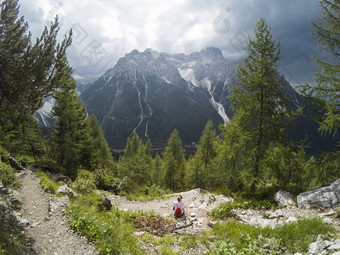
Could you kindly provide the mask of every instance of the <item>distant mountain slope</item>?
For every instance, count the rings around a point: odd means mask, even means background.
[[[232,116],[231,103],[227,98],[231,93],[231,87],[238,84],[235,73],[237,64],[228,62],[223,56],[220,50],[216,48],[207,48],[189,55],[160,53],[150,49],[140,52],[135,50],[121,58],[116,65],[102,76],[81,95],[85,103],[88,112],[95,114],[101,124],[109,144],[113,149],[123,149],[129,136],[135,131],[144,139],[151,139],[152,144],[156,147],[164,147],[173,129],[177,129],[185,145],[190,145],[194,142],[198,142],[207,121],[212,120],[215,127],[229,120]],[[298,124],[290,133],[293,140],[305,139],[312,144],[313,149],[319,149],[326,150],[334,145],[333,139],[322,137],[317,133],[317,124],[313,122],[309,116],[303,116],[298,120]],[[296,108],[301,105],[303,97],[294,90],[286,80],[281,76],[284,91],[292,101],[291,107]],[[307,107],[306,113],[311,110]]]

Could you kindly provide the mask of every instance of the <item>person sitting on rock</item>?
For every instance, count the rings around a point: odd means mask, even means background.
[[[174,203],[174,207],[173,208],[174,212],[174,216],[176,217],[180,217],[184,215],[184,204],[182,200],[182,195],[179,195],[177,198],[177,202]]]

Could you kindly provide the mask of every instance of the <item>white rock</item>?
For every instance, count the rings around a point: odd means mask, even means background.
[[[275,201],[279,204],[277,205],[286,206],[295,206],[294,196],[290,193],[282,190],[279,190],[275,195]]]

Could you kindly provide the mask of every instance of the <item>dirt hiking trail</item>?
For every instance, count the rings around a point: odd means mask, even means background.
[[[33,249],[32,254],[51,255],[87,255],[98,254],[94,246],[88,243],[86,238],[70,230],[64,211],[64,207],[68,204],[68,197],[54,197],[42,190],[39,179],[34,173],[29,170],[25,170],[17,174],[18,179],[22,186],[14,195],[21,203],[21,210],[18,214],[18,218],[21,218],[21,224],[25,225],[24,232],[28,239],[27,242]]]

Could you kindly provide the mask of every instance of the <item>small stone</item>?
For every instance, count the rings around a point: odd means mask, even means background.
[[[208,224],[209,227],[213,227],[216,223],[215,221],[209,221]]]
[[[30,227],[33,228],[38,227],[36,226],[40,225],[40,221],[36,222],[33,223],[33,225],[32,223]]]
[[[322,213],[318,215],[320,216],[331,216],[335,214],[336,213],[332,208],[331,210],[325,213]]]
[[[194,218],[196,217],[196,214],[195,213],[191,213],[191,217]]]
[[[54,242],[50,239],[49,242],[50,243]]]
[[[18,225],[23,227],[29,225],[29,221],[26,219],[18,219]]]

